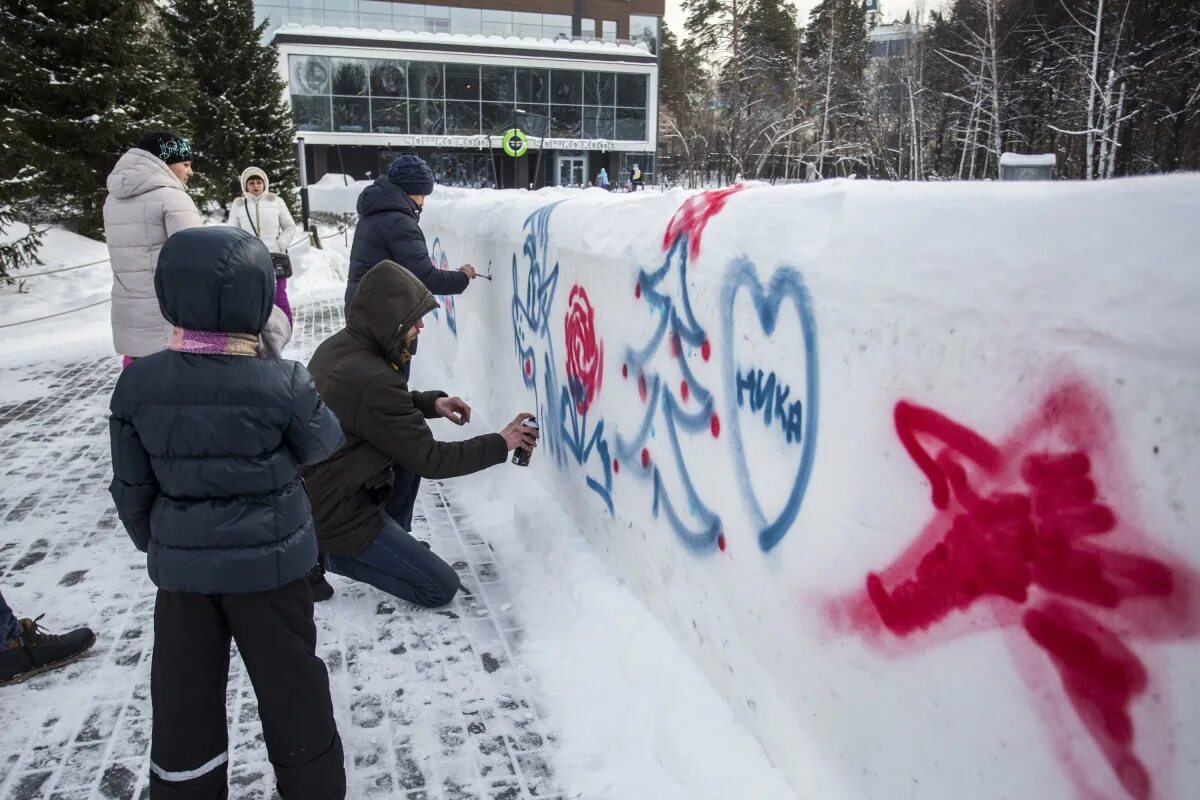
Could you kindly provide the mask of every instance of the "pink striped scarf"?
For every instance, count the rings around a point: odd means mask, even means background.
[[[258,356],[259,340],[257,336],[185,329],[175,327],[167,347],[178,352],[248,356]]]

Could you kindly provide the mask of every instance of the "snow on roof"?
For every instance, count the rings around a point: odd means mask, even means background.
[[[1044,154],[1035,154],[1031,155],[1008,152],[1002,154],[1000,158],[1000,164],[1010,166],[1048,166],[1052,167],[1056,165],[1056,156],[1054,153]]]
[[[548,48],[587,53],[610,53],[654,59],[645,43],[630,44],[600,41],[562,38],[556,39],[476,34],[420,32],[325,26],[285,23],[274,30],[273,37],[281,33],[318,35],[333,38],[358,39],[369,37],[375,39],[393,40],[399,42],[439,42],[469,45],[485,45],[544,50]]]

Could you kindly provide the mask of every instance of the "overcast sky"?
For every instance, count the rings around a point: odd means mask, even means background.
[[[666,9],[665,18],[672,31],[678,35],[683,35],[683,15],[680,9],[681,0],[666,0]],[[885,18],[903,18],[905,11],[911,9],[915,4],[915,0],[881,0],[881,5]],[[798,18],[802,21],[807,21],[809,12],[820,0],[791,0],[798,10]],[[927,9],[935,9],[947,4],[949,0],[926,0],[925,5]]]

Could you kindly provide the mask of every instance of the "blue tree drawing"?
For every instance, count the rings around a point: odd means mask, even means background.
[[[721,518],[700,498],[681,449],[681,436],[703,433],[719,436],[720,425],[711,391],[698,381],[688,360],[698,356],[707,361],[711,353],[708,335],[695,318],[687,286],[688,234],[675,237],[662,264],[653,271],[639,270],[635,293],[657,319],[652,335],[640,348],[626,348],[622,370],[628,379],[636,382],[639,398],[646,404],[643,416],[632,435],[616,434],[614,447],[619,460],[634,475],[651,482],[653,489],[652,510],[655,516],[663,515],[684,545],[694,553],[707,553],[724,544]],[[668,487],[667,476],[673,478],[674,494]]]

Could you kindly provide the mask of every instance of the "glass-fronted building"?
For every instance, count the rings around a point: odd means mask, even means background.
[[[551,185],[587,185],[603,166],[614,184],[624,183],[635,163],[653,182],[658,83],[657,46],[660,15],[630,13],[636,10],[662,10],[662,0],[531,0],[522,6],[565,7],[566,13],[458,6],[504,5],[503,0],[458,0],[457,5],[393,3],[382,0],[271,0],[255,5],[259,16],[267,19],[304,149],[310,181],[329,173],[345,173],[355,179],[377,176],[397,152],[417,152],[429,161],[442,185],[517,187]],[[526,154],[515,158],[504,152],[504,132],[515,128],[525,133]]]

